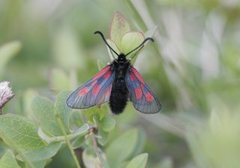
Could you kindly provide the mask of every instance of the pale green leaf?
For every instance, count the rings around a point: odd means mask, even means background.
[[[38,149],[44,147],[45,145],[38,135],[37,132],[37,127],[30,121],[22,117],[15,115],[11,114],[8,114],[0,116],[0,136],[4,141],[5,143],[14,148],[22,150],[29,150]]]
[[[12,151],[8,150],[1,158],[0,161],[0,168],[20,168],[20,166],[18,164]]]
[[[37,97],[34,98],[32,104],[32,110],[34,118],[40,126],[42,130],[48,134],[53,136],[56,135],[62,135],[62,132],[59,127],[54,113],[54,108],[53,101],[52,103],[49,99],[37,96]]]
[[[116,123],[115,119],[111,118],[113,117],[107,116],[105,117],[100,121],[101,127],[104,131],[109,132],[114,129],[114,128],[116,124]]]
[[[123,134],[111,143],[109,147],[107,148],[106,152],[110,166],[112,167],[116,167],[118,164],[132,156],[136,150],[136,149],[139,144],[138,145],[139,139],[138,141],[139,137],[140,139],[138,130],[134,129],[131,129]]]
[[[99,125],[100,130],[99,128],[98,132],[98,136],[101,137],[97,139],[98,143],[103,146],[104,146],[108,143],[109,139],[109,132],[107,132],[101,129],[101,125]]]
[[[33,118],[32,107],[32,102],[34,98],[35,97],[37,96],[37,92],[35,90],[31,89],[27,89],[23,94],[23,110],[28,117],[32,119]]]
[[[141,154],[133,158],[126,167],[127,168],[145,168],[147,163],[148,158],[148,154],[146,153],[142,153],[144,154]]]
[[[121,40],[120,51],[125,54],[126,54],[134,49],[140,45],[144,40],[144,35],[140,32],[129,32],[127,33],[123,36]]]
[[[45,168],[48,161],[46,160],[42,160],[40,161],[32,162],[32,164],[34,167],[35,168]]]
[[[62,143],[51,143],[53,144],[49,144],[49,145],[44,147],[40,149],[35,150],[27,151],[23,153],[24,157],[31,161],[39,161],[48,159],[54,156],[58,152],[62,145]]]
[[[121,44],[121,40],[124,34],[125,34],[130,31],[130,27],[127,21],[123,15],[119,12],[116,12],[113,17],[110,27],[110,39],[118,46],[122,45]]]
[[[69,95],[69,92],[61,92],[57,95],[54,109],[55,113],[60,119],[64,125],[65,131],[68,132],[69,132],[69,125],[70,117],[72,113],[72,110],[67,106],[66,101]]]

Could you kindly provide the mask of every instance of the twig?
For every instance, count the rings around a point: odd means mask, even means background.
[[[79,162],[77,158],[70,142],[67,136],[67,134],[64,128],[64,126],[61,119],[60,118],[59,114],[57,113],[55,113],[57,121],[59,125],[59,126],[63,133],[65,138],[65,140],[72,156],[77,167],[77,168],[81,168]]]
[[[90,135],[93,143],[93,148],[95,152],[98,159],[99,159],[99,164],[100,162],[99,167],[100,168],[104,168],[103,164],[104,160],[102,157],[100,152],[99,151],[96,138],[95,133],[96,132],[95,128],[93,128],[88,131],[90,131]]]

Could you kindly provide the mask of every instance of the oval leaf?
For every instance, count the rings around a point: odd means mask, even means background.
[[[51,143],[53,144],[49,144],[49,145],[44,147],[40,149],[28,151],[23,153],[25,158],[29,159],[27,160],[35,161],[39,161],[49,159],[52,157],[58,152],[62,145],[62,143]]]
[[[66,101],[69,94],[69,92],[68,92],[64,91],[66,92],[61,92],[57,95],[54,109],[55,112],[59,117],[64,125],[65,130],[68,134],[70,132],[69,129],[69,123],[70,117],[72,113],[72,110],[67,106]]]
[[[141,154],[133,158],[126,167],[127,168],[145,168],[147,163],[148,158],[148,154],[146,153],[142,153],[144,154]]]
[[[111,117],[109,116],[107,116],[100,121],[101,127],[104,131],[109,132],[113,129],[114,129],[115,125],[116,125],[116,121]]]
[[[8,150],[10,151],[8,151],[1,157],[0,162],[0,167],[3,168],[20,168],[20,166],[18,165],[14,155],[12,151]]]
[[[127,21],[123,15],[119,12],[116,12],[113,17],[112,20],[110,27],[110,39],[118,46],[122,45],[121,44],[121,40],[124,34],[125,34],[130,31],[130,27]]]
[[[120,51],[125,54],[126,54],[131,51],[133,50],[141,44],[144,40],[144,35],[140,32],[129,32],[127,33],[123,36],[121,40]]]
[[[54,111],[54,107],[52,102],[48,99],[41,97],[38,96],[34,98],[32,102],[32,110],[34,118],[40,126],[43,131],[48,134],[53,136],[56,135],[62,135],[62,132],[58,126],[55,116]]]
[[[110,144],[111,145],[107,148],[106,152],[110,166],[111,167],[117,167],[118,164],[127,159],[133,155],[136,149],[136,148],[139,144],[138,145],[139,139],[138,141],[139,137],[140,139],[138,130],[134,129],[131,129],[123,134],[118,138]]]
[[[26,119],[22,117],[15,115],[11,114],[8,114],[0,116],[0,136],[4,141],[7,144],[17,149],[22,150],[30,150],[37,149],[41,148],[45,146],[43,142],[40,138],[37,133],[37,128],[33,123]]]

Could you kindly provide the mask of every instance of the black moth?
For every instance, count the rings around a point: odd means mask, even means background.
[[[148,40],[153,41],[153,38],[147,38],[137,47],[131,51],[126,54],[121,53],[119,54],[108,44],[104,36],[100,31],[96,31],[95,34],[99,34],[102,38],[105,43],[111,51],[117,55],[117,58],[113,60],[111,64],[105,67],[91,79],[71,93],[67,100],[67,105],[72,108],[81,109],[88,108],[93,106],[102,104],[108,101],[111,110],[114,114],[118,114],[122,112],[126,106],[129,99],[132,102],[135,109],[143,113],[154,113],[159,112],[161,108],[160,104],[139,73],[131,64],[129,59],[125,58],[130,54],[136,51],[141,49]]]

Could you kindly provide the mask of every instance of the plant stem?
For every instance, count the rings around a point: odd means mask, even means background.
[[[64,136],[60,136],[50,137],[43,132],[42,129],[38,129],[38,133],[42,139],[48,143],[57,142],[65,140],[66,136],[67,137],[67,139],[71,140],[79,136],[80,135],[86,134],[89,133],[89,129],[92,127],[87,124],[85,124],[74,133],[68,134],[65,136],[64,134]]]
[[[63,133],[65,138],[65,142],[66,142],[72,156],[75,162],[77,168],[81,168],[78,160],[75,154],[72,146],[66,132],[64,128],[64,126],[62,122],[62,121],[57,113],[55,113],[57,121],[59,125],[59,126]]]
[[[95,135],[94,128],[90,129],[90,135],[92,139],[93,144],[93,148],[95,152],[97,157],[99,159],[100,165],[99,163],[99,168],[108,168],[108,167],[105,163],[104,159],[99,151],[99,149],[97,143],[96,136]]]
[[[100,166],[99,164],[100,168],[103,168],[102,164],[101,160],[102,161],[101,155],[100,154],[98,150],[97,141],[96,143],[95,133],[94,135],[93,131],[91,131],[91,136],[93,144],[93,148],[96,154],[96,155],[98,158],[100,162]]]

